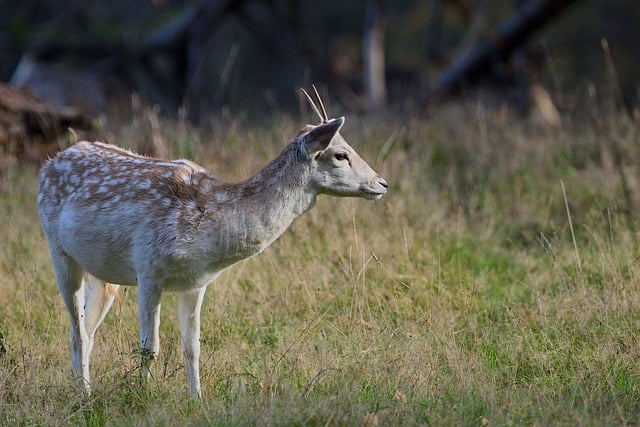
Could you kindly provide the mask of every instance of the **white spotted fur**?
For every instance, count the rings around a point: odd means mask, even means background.
[[[140,324],[140,347],[154,356],[159,350],[160,299],[163,291],[179,292],[179,319],[190,393],[199,396],[200,312],[205,290],[221,271],[235,263],[260,252],[285,231],[295,218],[312,207],[318,194],[379,199],[386,191],[387,183],[363,161],[338,133],[345,119],[339,117],[305,129],[264,169],[252,178],[236,184],[225,183],[188,160],[165,161],[143,157],[102,142],[81,142],[60,153],[41,168],[38,201],[41,222],[49,244],[58,286],[71,318],[71,349],[73,374],[82,380],[86,391],[90,392],[89,361],[96,331],[114,301],[118,285],[137,286]],[[148,366],[145,362],[142,370],[148,376]]]

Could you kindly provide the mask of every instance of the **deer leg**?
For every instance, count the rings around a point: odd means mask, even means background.
[[[117,295],[117,290],[120,286],[108,284],[86,273],[84,277],[85,301],[84,309],[85,315],[85,328],[87,332],[89,343],[88,351],[91,353],[93,347],[95,335],[97,329],[103,321],[106,315],[114,301]]]
[[[81,383],[86,392],[90,395],[90,376],[89,371],[90,345],[85,326],[84,293],[84,289],[82,279],[82,269],[75,261],[66,255],[52,250],[52,258],[55,271],[57,284],[62,297],[70,317],[71,327],[70,333],[72,370],[74,375]]]
[[[201,393],[199,371],[200,341],[200,320],[201,308],[206,287],[179,293],[178,302],[179,316],[181,335],[181,341],[184,353],[190,395],[199,397]]]
[[[141,367],[142,377],[147,380],[150,375],[150,364],[158,355],[160,346],[159,337],[160,313],[161,306],[160,301],[162,291],[153,285],[149,286],[143,281],[138,284],[138,302],[139,310],[140,332]]]

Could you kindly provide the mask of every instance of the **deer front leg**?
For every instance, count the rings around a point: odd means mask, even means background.
[[[190,291],[180,293],[178,303],[181,338],[185,359],[189,391],[192,396],[199,397],[201,393],[199,370],[200,340],[200,322],[201,308],[206,288],[202,288]]]
[[[160,305],[161,291],[158,287],[146,285],[143,281],[138,284],[138,303],[139,309],[140,331],[141,372],[144,379],[148,379],[150,375],[150,363],[157,357],[160,348],[159,335],[160,315],[161,303]]]

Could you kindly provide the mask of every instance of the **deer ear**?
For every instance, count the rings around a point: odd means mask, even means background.
[[[343,116],[338,118],[333,119],[319,125],[309,131],[304,135],[303,146],[309,158],[314,157],[316,153],[323,151],[328,147],[331,141],[343,125],[345,120]]]

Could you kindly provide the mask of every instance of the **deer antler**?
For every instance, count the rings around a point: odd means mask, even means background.
[[[322,111],[324,118],[323,122],[327,122],[329,120],[328,115],[322,100],[315,85],[312,85],[315,94]]]
[[[319,104],[320,108],[318,106],[313,100],[309,94],[304,88],[300,88],[300,90],[305,97],[308,101],[310,105],[320,119],[321,123],[326,123],[328,120],[328,116],[326,110],[322,101],[315,86],[316,85],[312,85],[315,94]]]

